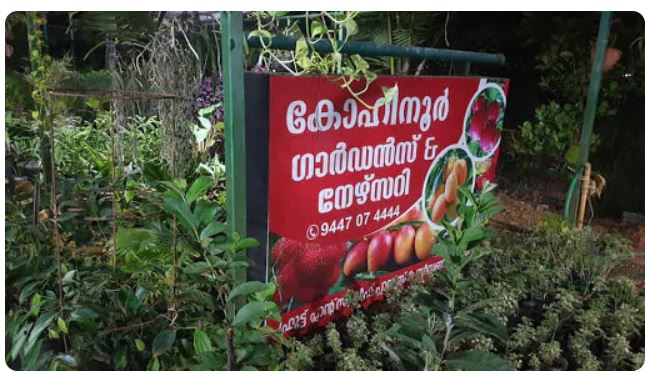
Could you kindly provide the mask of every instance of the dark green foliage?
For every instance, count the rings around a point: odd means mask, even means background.
[[[509,330],[510,335],[503,348],[498,349],[516,369],[585,369],[590,370],[635,369],[641,366],[638,362],[643,359],[644,296],[631,279],[608,274],[617,263],[631,256],[626,241],[611,235],[598,235],[589,230],[572,230],[559,221],[546,221],[533,233],[510,241],[494,244],[494,252],[477,265],[473,273],[474,277],[470,290],[475,299],[489,298],[492,304],[491,313],[503,320]]]
[[[5,111],[9,111],[13,113],[18,113],[29,110],[33,104],[30,94],[31,92],[27,83],[25,77],[15,72],[7,71],[9,72],[5,72]]]
[[[32,227],[17,214],[10,214],[7,266],[7,306],[9,310],[6,335],[12,346],[7,361],[20,361],[22,368],[62,368],[71,364],[90,369],[144,369],[227,368],[226,354],[232,350],[234,367],[276,368],[281,337],[275,331],[264,326],[262,320],[276,317],[277,307],[270,299],[275,287],[260,283],[248,282],[235,287],[232,269],[248,265],[244,252],[257,246],[256,240],[227,236],[218,204],[206,200],[207,191],[212,187],[213,178],[201,177],[189,184],[184,180],[156,183],[155,188],[167,190],[161,195],[156,190],[148,202],[159,210],[141,227],[120,226],[116,238],[116,266],[111,265],[111,257],[69,256],[65,254],[62,270],[63,309],[58,311],[55,261],[46,223]],[[233,314],[230,305],[241,297],[248,302]],[[53,345],[55,351],[39,352],[42,344]],[[177,234],[173,234],[173,216],[178,222]],[[233,348],[228,350],[226,339],[231,341]],[[176,238],[177,255],[172,247]],[[268,337],[277,342],[268,344]]]
[[[524,14],[525,23],[520,31],[528,49],[537,49],[535,69],[539,79],[540,102],[535,109],[534,118],[520,123],[519,133],[511,137],[514,156],[527,168],[538,169],[536,158],[539,157],[551,165],[551,169],[561,173],[577,162],[579,151],[578,147],[592,64],[591,57],[599,19],[597,14],[569,16],[565,15],[555,15],[547,22],[539,21],[535,14]],[[644,71],[643,42],[643,26],[631,29],[628,14],[615,13],[613,22],[627,24],[622,30],[613,29],[608,47],[620,48],[623,54],[618,64],[603,74],[595,119],[595,134],[592,141],[591,154],[595,152],[603,142],[612,142],[617,134],[608,135],[610,128],[627,127],[621,111],[632,110],[631,97],[643,96]],[[550,29],[560,29],[561,33],[543,32],[546,27]],[[621,37],[630,39],[618,41]],[[601,150],[598,155],[603,157]]]
[[[476,195],[465,189],[460,190],[472,203],[462,203],[459,212],[463,219],[457,226],[446,225],[446,233],[434,249],[434,253],[442,256],[445,261],[445,269],[433,274],[430,279],[425,281],[419,276],[413,279],[408,289],[393,284],[387,288],[388,300],[363,310],[353,299],[353,293],[347,296],[349,303],[355,304],[355,312],[349,319],[328,326],[325,330],[302,341],[293,340],[283,367],[287,369],[387,370],[456,369],[509,369],[507,362],[499,356],[490,352],[492,340],[499,344],[503,343],[506,337],[505,329],[497,318],[487,314],[488,301],[471,302],[466,292],[470,279],[464,272],[487,253],[486,242],[493,236],[491,230],[483,229],[489,218],[500,210],[499,202],[491,193],[492,186],[487,186],[485,192]],[[303,350],[309,347],[305,358]]]

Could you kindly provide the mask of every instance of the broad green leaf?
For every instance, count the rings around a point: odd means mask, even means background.
[[[71,270],[65,274],[61,281],[63,284],[67,284],[73,282],[73,279],[76,272],[76,270]]]
[[[242,307],[236,314],[232,323],[233,326],[241,325],[261,319],[264,315],[265,305],[263,302],[249,302]]]
[[[131,190],[127,190],[125,193],[125,197],[126,203],[127,203],[131,202],[134,198],[136,194],[135,193],[135,192]]]
[[[195,180],[187,192],[185,197],[186,203],[190,205],[194,201],[200,196],[212,185],[213,179],[210,177],[202,176]]]
[[[139,300],[129,288],[124,287],[122,290],[122,296],[125,296],[124,304],[126,315],[136,315],[137,311],[141,304]]]
[[[456,324],[458,324],[462,327],[468,328],[486,335],[492,336],[502,341],[506,338],[505,328],[495,316],[488,314],[478,313],[480,314],[473,314],[456,319]]]
[[[395,351],[392,350],[386,343],[382,342],[379,343],[379,344],[383,350],[387,353],[390,359],[396,363],[401,363],[401,359],[400,358]]]
[[[381,88],[384,95],[386,105],[391,103],[394,97],[398,91],[398,85],[396,84],[392,87],[388,87],[382,86]]]
[[[210,259],[210,261],[213,267],[219,269],[220,269],[224,268],[228,266],[228,262],[225,260],[217,256],[213,255]]]
[[[251,282],[246,282],[239,285],[234,288],[229,294],[227,301],[230,301],[238,296],[242,296],[263,291],[268,288],[268,284],[257,281],[249,281]]]
[[[306,70],[310,64],[310,60],[308,56],[309,54],[309,48],[306,41],[304,37],[302,37],[297,40],[295,51],[295,59],[298,65]]]
[[[137,337],[134,341],[136,349],[140,352],[143,352],[145,349],[145,345],[144,341],[138,338]]]
[[[264,299],[268,299],[272,297],[276,290],[276,285],[273,281],[268,283],[264,283],[266,284],[266,288],[259,293],[260,297]]]
[[[152,371],[156,371],[160,370],[160,365],[159,361],[157,357],[153,357],[149,363],[147,370]]]
[[[13,344],[10,353],[10,359],[14,361],[22,349],[23,346],[28,337],[29,331],[33,323],[27,323],[21,327],[16,336],[11,340]]]
[[[364,72],[364,75],[367,81],[370,83],[376,80],[378,76],[375,72],[368,70]]]
[[[234,247],[235,252],[237,252],[241,250],[246,249],[257,247],[259,243],[256,239],[252,238],[246,238],[235,242]]]
[[[25,355],[22,359],[22,364],[21,366],[23,370],[38,370],[37,365],[42,363],[39,363],[39,356],[41,361],[45,360],[53,353],[50,351],[45,353],[41,353],[42,344],[43,340],[39,339],[30,347],[25,349]]]
[[[446,365],[444,366],[449,370],[461,370],[465,371],[476,370],[509,370],[511,369],[508,363],[500,357],[490,352],[479,350],[469,350],[465,351],[460,351],[449,355],[445,361]]]
[[[153,231],[143,228],[122,228],[117,231],[115,241],[119,255],[127,252],[137,251],[147,244],[156,240]]]
[[[211,127],[212,126],[210,121],[208,118],[204,117],[199,117],[198,120],[200,124],[200,126],[208,131]]]
[[[579,149],[579,145],[577,144],[572,144],[568,149],[565,155],[565,159],[568,164],[573,165],[578,161]]]
[[[55,357],[56,361],[60,362],[65,365],[71,367],[77,367],[78,365],[76,358],[68,354],[60,354]]]
[[[440,241],[439,243],[434,246],[432,251],[433,253],[434,254],[443,258],[446,260],[452,261],[451,257],[452,251],[452,247],[447,244],[443,241]]]
[[[355,66],[357,71],[361,71],[361,72],[370,70],[369,69],[369,65],[367,61],[360,56],[358,55],[351,55],[351,59]]]
[[[449,341],[455,344],[458,344],[464,340],[475,339],[482,336],[483,335],[479,332],[468,329],[459,329],[451,332],[450,336]]]
[[[39,314],[40,309],[41,305],[41,301],[42,297],[37,293],[32,297],[30,310],[28,315],[38,316]]]
[[[176,330],[163,330],[158,334],[153,341],[152,350],[155,358],[170,349],[173,345],[175,341],[176,335]]]
[[[87,106],[94,110],[97,110],[99,107],[101,103],[97,98],[89,98],[86,102]]]
[[[41,315],[36,321],[27,341],[27,345],[25,348],[25,352],[28,353],[34,345],[37,340],[42,332],[46,329],[56,316],[56,312],[50,312]]]
[[[258,29],[251,31],[248,36],[251,37],[258,37],[266,39],[271,39],[271,34],[269,31],[262,29]],[[265,40],[266,43],[270,41],[266,40]]]
[[[181,224],[185,226],[188,230],[194,231],[196,225],[194,216],[190,210],[188,205],[182,200],[178,198],[168,198],[165,202],[163,207],[165,211],[177,217]]]
[[[173,180],[173,183],[176,185],[177,189],[182,191],[186,189],[187,185],[187,183],[186,179],[181,178]]]
[[[223,224],[218,222],[212,222],[204,228],[200,234],[200,240],[203,240],[209,237],[216,235],[225,231],[227,226]]]
[[[209,129],[201,128],[200,126],[194,125],[193,128],[193,133],[196,142],[200,143],[205,141],[209,133]]]
[[[55,330],[49,329],[49,337],[52,339],[59,339],[59,335],[58,334]]]
[[[475,225],[464,230],[463,235],[461,241],[467,243],[477,240],[481,239],[484,235],[483,230]]]
[[[19,296],[19,304],[23,304],[28,298],[32,297],[36,289],[36,287],[40,284],[37,282],[31,282],[33,283],[26,284],[22,289]]]
[[[183,195],[184,191],[186,188],[186,180],[182,179],[177,179],[173,181],[161,181],[159,182],[160,184],[166,186],[167,190],[172,190],[181,195]]]
[[[202,330],[196,329],[193,335],[193,343],[196,354],[200,354],[214,351],[209,338],[207,334]]]
[[[358,33],[358,27],[356,22],[352,19],[348,19],[342,23],[348,36],[350,36],[354,35]]]
[[[311,22],[310,29],[310,36],[311,38],[315,38],[316,36],[323,35],[326,31],[325,26],[320,22],[316,20],[315,20]]]
[[[98,315],[95,311],[91,309],[86,307],[83,307],[76,310],[72,313],[71,317],[73,320],[80,319],[84,319],[82,320],[96,318]]]
[[[467,315],[471,313],[476,310],[478,310],[490,305],[492,303],[493,299],[494,298],[490,298],[472,304],[467,306],[463,308],[458,312],[458,316],[463,315]]]
[[[195,218],[199,225],[205,225],[210,223],[214,221],[219,210],[220,210],[216,202],[211,202],[201,199],[197,201],[195,206],[193,210],[193,214]]]
[[[207,262],[203,261],[198,261],[200,262],[195,262],[188,265],[183,269],[184,272],[190,274],[194,274],[201,273],[209,269],[211,267],[210,266]]]
[[[228,265],[229,268],[237,268],[241,267],[246,268],[250,266],[248,262],[241,260],[235,260]]]
[[[214,112],[215,108],[219,105],[214,104],[206,107],[202,108],[198,111],[198,115],[202,117],[205,116],[206,116]]]
[[[59,328],[62,332],[66,334],[68,333],[68,329],[66,324],[64,320],[63,319],[59,317],[57,320],[57,324]]]

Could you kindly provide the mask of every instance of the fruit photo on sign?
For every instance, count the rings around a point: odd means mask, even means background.
[[[434,163],[426,180],[424,199],[424,205],[429,220],[435,225],[440,226],[443,221],[451,223],[458,217],[458,207],[463,203],[467,202],[466,197],[457,191],[459,186],[472,188],[476,177],[473,162],[466,150],[460,147],[452,147],[445,150]]]
[[[496,149],[500,141],[502,131],[504,112],[506,107],[506,103],[503,91],[496,83],[489,83],[485,88],[477,93],[472,100],[465,117],[464,138],[468,149],[474,157],[479,159],[491,156]]]
[[[274,272],[277,289],[274,295],[274,301],[282,307],[290,309],[296,305],[308,303],[327,295],[339,279],[341,271],[341,261],[346,253],[347,243],[325,244],[305,243],[286,238],[280,238],[272,245],[271,256],[274,266]]]
[[[345,256],[342,266],[342,273],[343,279],[339,282],[348,284],[355,280],[369,280],[374,279],[384,274],[430,258],[431,254],[431,249],[436,239],[436,234],[424,220],[423,210],[419,207],[421,203],[417,202],[397,219],[386,227],[353,243]]]

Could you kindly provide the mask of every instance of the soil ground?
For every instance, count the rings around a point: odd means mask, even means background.
[[[533,230],[538,222],[546,218],[562,216],[566,193],[568,184],[562,178],[545,176],[522,180],[514,179],[502,175],[496,179],[498,185],[497,194],[506,209],[492,219],[492,225],[502,233],[513,233],[524,232]],[[644,284],[645,267],[644,248],[644,222],[643,215],[631,219],[602,217],[594,216],[590,219],[590,213],[588,210],[585,223],[590,225],[595,231],[619,234],[631,241],[634,252],[637,256],[630,260],[620,263],[614,271],[635,279],[643,290]]]

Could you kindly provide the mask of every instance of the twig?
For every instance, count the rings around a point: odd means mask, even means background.
[[[186,34],[181,26],[181,25],[178,21],[177,24],[180,30],[186,41],[188,46],[195,56],[198,61],[200,60],[198,53],[195,50],[191,44]]]
[[[102,331],[101,334],[103,336],[113,333],[117,332],[126,331],[140,327],[142,327],[150,324],[155,322],[158,318],[154,318],[154,319],[143,322],[136,324],[127,325],[127,326],[116,327],[106,330]]]
[[[235,355],[234,343],[233,334],[233,329],[229,327],[226,331],[226,341],[227,369],[230,371],[236,370]]]
[[[110,90],[72,90],[58,91],[52,90],[47,92],[47,96],[53,97],[89,98],[123,100],[133,100],[142,99],[146,100],[150,99],[157,100],[163,100],[167,99],[174,100],[193,100],[189,97],[182,97],[177,95],[139,91],[117,90],[112,89]]]
[[[418,66],[415,73],[415,76],[419,76],[420,75],[427,60],[425,59],[423,59]]]
[[[172,299],[170,315],[171,315],[171,326],[174,326],[179,312],[179,307],[177,299],[177,219],[175,215],[173,215],[172,251],[173,253],[173,268]],[[177,177],[176,162],[176,128],[174,119],[171,123],[171,170],[173,181]]]
[[[56,194],[56,181],[55,148],[55,123],[50,112],[49,128],[50,130],[49,136],[50,146],[50,160],[51,174],[50,197],[50,207],[52,211],[53,233],[54,242],[56,253],[57,273],[59,317],[62,317],[63,306],[64,304],[61,273],[62,269],[61,240],[58,228],[58,222],[57,220],[58,210]],[[65,334],[63,334],[63,341],[66,354],[68,351],[67,339]],[[53,107],[48,98],[49,106]]]

